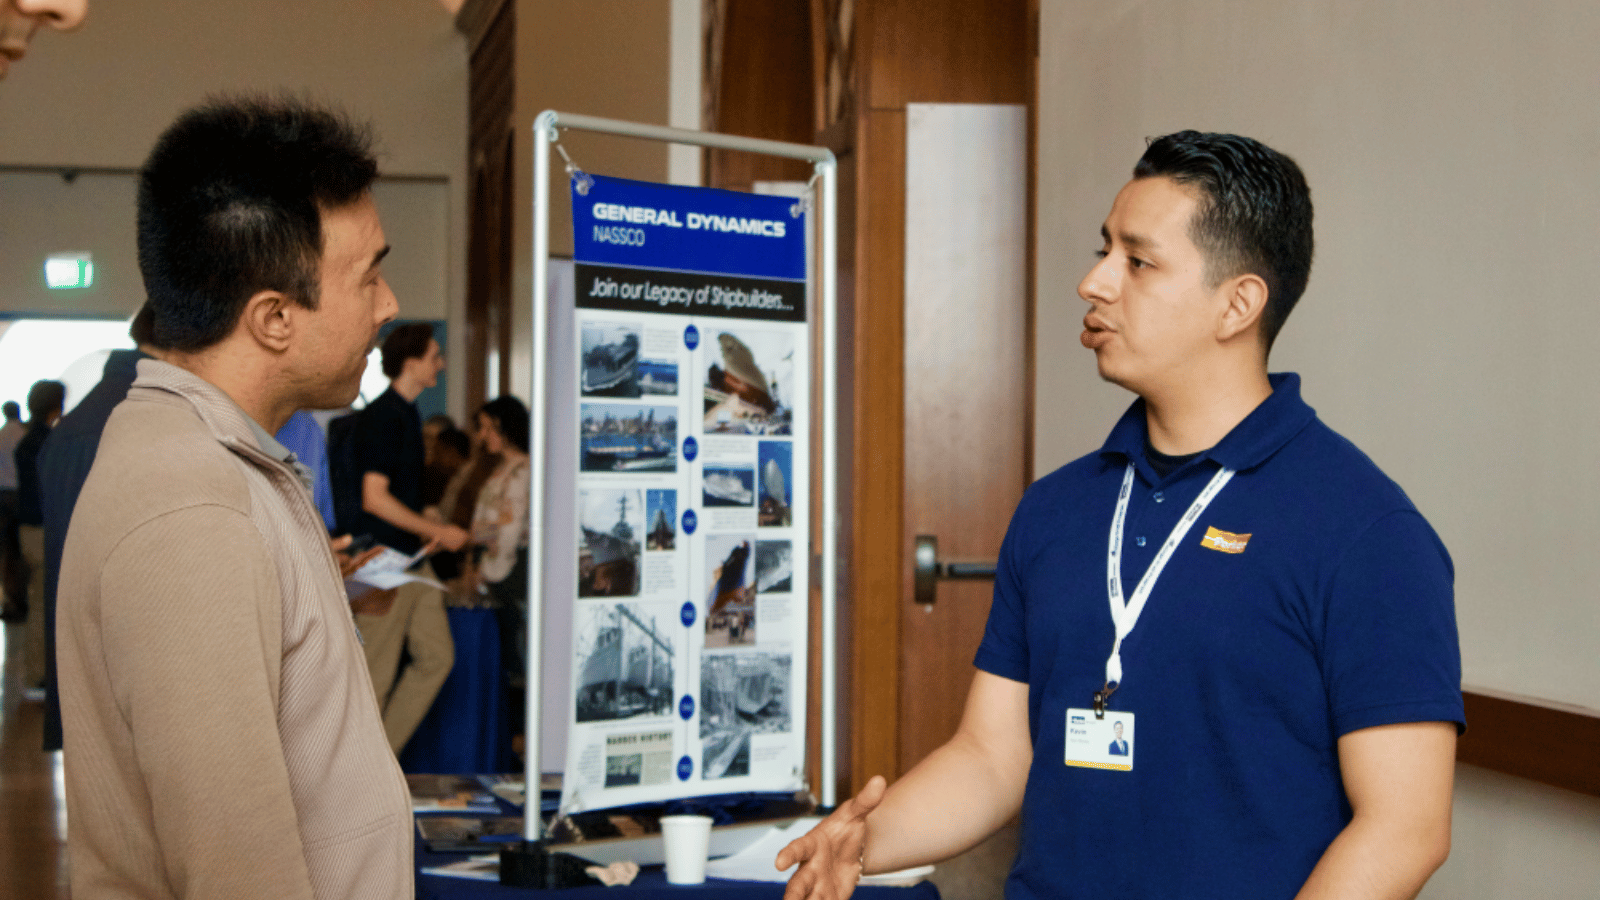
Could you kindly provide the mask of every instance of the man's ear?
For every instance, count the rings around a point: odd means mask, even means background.
[[[295,311],[300,308],[290,297],[278,291],[264,290],[254,294],[247,300],[242,316],[242,322],[256,342],[272,352],[281,353],[289,349],[295,326]]]
[[[1252,273],[1246,273],[1227,280],[1219,288],[1225,302],[1217,326],[1217,337],[1220,343],[1230,341],[1247,332],[1257,330],[1268,299],[1269,289],[1261,277]]]

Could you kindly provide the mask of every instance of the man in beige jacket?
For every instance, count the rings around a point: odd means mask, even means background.
[[[365,131],[326,111],[296,101],[217,100],[185,114],[163,135],[140,174],[139,255],[162,359],[142,360],[128,397],[112,414],[72,519],[63,558],[59,595],[58,646],[73,896],[100,898],[412,898],[410,800],[388,746],[334,556],[297,460],[271,437],[296,409],[344,406],[356,396],[369,348],[398,307],[379,266],[388,249],[369,189],[377,170]]]

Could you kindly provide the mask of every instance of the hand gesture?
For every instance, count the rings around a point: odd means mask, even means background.
[[[801,864],[788,883],[783,900],[845,900],[852,894],[862,870],[867,817],[881,802],[886,791],[886,780],[881,776],[874,776],[857,796],[843,804],[806,834],[787,845],[775,859],[776,868],[781,871],[797,863]]]

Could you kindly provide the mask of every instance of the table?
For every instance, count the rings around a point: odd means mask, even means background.
[[[499,626],[493,609],[451,607],[447,611],[455,652],[455,662],[430,709],[399,756],[402,770],[408,773],[471,772],[507,772],[512,766],[500,656]]]
[[[667,884],[662,865],[644,867],[630,886],[610,888],[595,886],[559,891],[540,891],[502,886],[498,883],[431,875],[417,875],[415,896],[420,900],[491,900],[518,897],[542,896],[559,897],[563,900],[683,900],[689,897],[706,897],[715,900],[781,900],[785,886],[781,883],[746,882],[709,879],[703,885],[685,886]],[[930,881],[907,887],[859,887],[852,896],[861,900],[940,900],[938,890]],[[416,845],[418,868],[438,865],[466,858],[466,854],[445,854],[427,853],[419,838]]]

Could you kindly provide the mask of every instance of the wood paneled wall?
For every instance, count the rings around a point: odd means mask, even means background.
[[[515,3],[510,0],[469,0],[457,14],[457,27],[469,40],[469,188],[466,313],[465,401],[468,412],[478,409],[488,399],[489,361],[495,359],[495,393],[505,392],[511,378],[512,338],[511,280],[513,253],[514,148],[513,114],[515,90]]]

